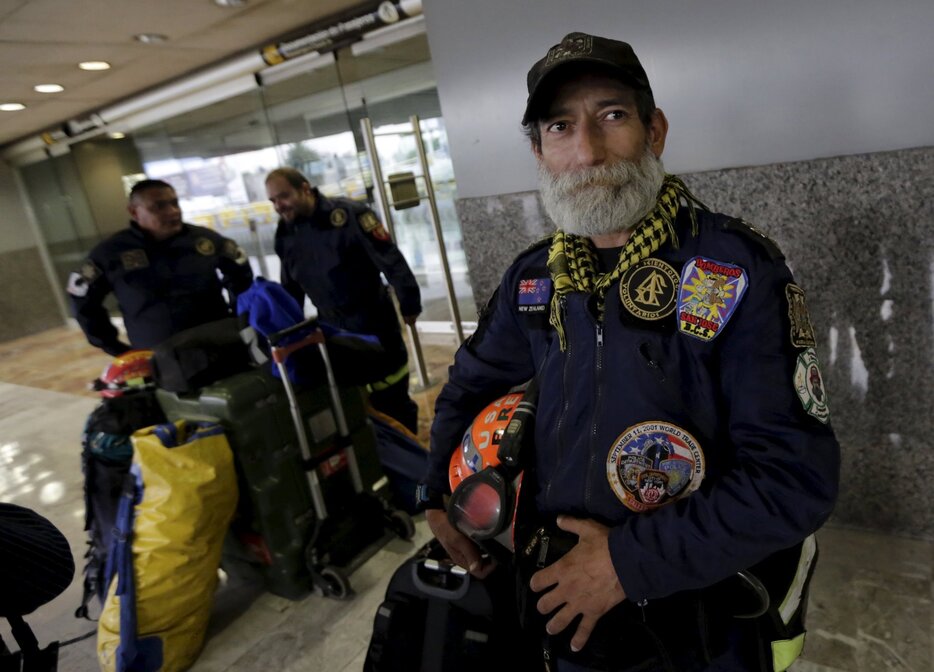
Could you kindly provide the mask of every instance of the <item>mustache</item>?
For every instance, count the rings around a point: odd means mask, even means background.
[[[541,176],[547,179],[553,189],[559,193],[573,193],[586,188],[619,188],[623,187],[639,177],[639,168],[637,163],[629,161],[620,161],[613,164],[584,167],[572,171],[556,173],[551,171],[546,166],[541,166]]]

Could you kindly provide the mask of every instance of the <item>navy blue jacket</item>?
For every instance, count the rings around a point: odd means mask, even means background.
[[[275,250],[281,261],[281,283],[302,305],[307,294],[317,309],[322,321],[357,333],[382,334],[399,332],[398,320],[390,296],[380,277],[381,271],[394,289],[403,315],[417,315],[421,312],[420,291],[416,280],[404,258],[372,211],[365,205],[350,200],[325,198],[315,189],[316,209],[310,217],[296,219],[292,224],[280,219],[275,238]]]
[[[476,333],[459,349],[447,383],[438,397],[431,437],[430,488],[447,491],[447,461],[475,414],[496,397],[537,374],[541,391],[535,428],[536,504],[543,515],[570,514],[610,525],[610,553],[628,599],[660,598],[682,590],[706,587],[803,540],[827,519],[836,500],[840,451],[829,423],[820,382],[812,342],[791,328],[807,321],[799,307],[792,325],[788,287],[794,280],[775,245],[735,219],[698,211],[699,233],[695,238],[683,207],[676,225],[681,248],[666,244],[653,257],[667,262],[677,273],[676,284],[693,258],[745,271],[748,284],[728,320],[721,325],[685,317],[686,329],[717,327],[717,336],[707,341],[680,330],[681,312],[660,320],[643,319],[623,306],[618,280],[607,293],[605,318],[598,324],[588,306],[588,295],[572,293],[562,302],[568,347],[562,353],[555,330],[548,324],[547,296],[531,302],[522,295],[540,290],[546,271],[547,244],[528,250],[509,268],[481,318]],[[685,441],[647,446],[658,426],[685,433]],[[795,390],[803,371],[816,378],[810,392]]]
[[[235,314],[221,292],[225,287],[231,295],[231,305],[236,306],[236,295],[250,287],[252,271],[245,253],[235,242],[207,228],[185,224],[179,233],[164,241],[157,241],[143,231],[134,221],[129,227],[104,240],[95,247],[79,269],[71,274],[67,289],[75,317],[91,344],[115,356],[129,349],[120,339],[103,301],[112,292],[116,297],[132,348],[152,348],[180,331]],[[218,277],[218,270],[223,276],[223,283]]]

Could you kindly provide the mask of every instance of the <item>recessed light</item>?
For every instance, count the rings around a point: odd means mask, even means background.
[[[107,135],[112,139],[122,139],[126,137],[124,133],[120,132],[112,132]]]
[[[103,61],[86,61],[78,64],[78,67],[83,70],[90,71],[94,71],[105,70],[110,69],[111,66],[110,63]]]
[[[42,84],[34,86],[34,91],[41,93],[56,93],[61,92],[65,89],[61,85],[55,84]]]
[[[245,6],[248,0],[214,0],[215,4],[221,7],[233,8]]]
[[[143,33],[134,35],[134,39],[139,42],[146,44],[152,44],[165,42],[169,39],[166,35],[153,33]]]
[[[19,111],[25,109],[25,105],[18,103],[0,103],[0,111],[9,112],[15,111]]]

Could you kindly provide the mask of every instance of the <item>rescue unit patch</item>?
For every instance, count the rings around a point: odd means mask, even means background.
[[[827,423],[830,414],[826,392],[819,366],[818,358],[814,348],[807,348],[798,356],[793,378],[795,389],[804,409],[807,413],[823,423]]]
[[[73,272],[69,275],[68,284],[66,290],[68,293],[79,298],[86,296],[90,285],[101,275],[100,269],[91,261],[87,259],[77,272]]]
[[[149,266],[148,258],[144,250],[140,249],[126,251],[120,254],[121,262],[124,270],[129,271],[145,268]]]
[[[682,270],[681,283],[678,299],[678,327],[681,332],[704,341],[711,341],[718,335],[733,314],[743,296],[748,284],[746,272],[739,266],[698,256],[687,262]]]
[[[548,306],[551,296],[552,282],[551,278],[533,278],[529,279],[520,279],[518,286],[517,299],[518,311],[524,313],[543,313],[548,310]]]
[[[793,346],[801,348],[812,348],[816,346],[816,339],[806,304],[804,291],[796,284],[790,283],[786,286],[785,292],[788,303],[788,313],[791,325],[791,342]]]
[[[223,253],[240,265],[247,263],[248,258],[244,250],[234,240],[225,240],[223,247]]]
[[[703,451],[694,437],[684,430],[672,424],[658,421],[640,423],[629,428],[617,439],[609,452],[606,465],[608,481],[612,490],[627,508],[637,513],[656,509],[688,495],[698,488],[705,475],[705,461]]]
[[[367,211],[360,215],[358,219],[364,231],[377,239],[385,242],[390,240],[389,233],[373,212]]]
[[[347,211],[341,208],[333,210],[330,216],[330,221],[333,226],[337,228],[345,225],[348,218]]]
[[[657,258],[649,257],[626,271],[621,279],[619,289],[621,301],[624,307],[637,318],[653,321],[662,319],[673,313],[676,305],[679,277],[676,270],[669,264]]]
[[[215,250],[215,245],[211,239],[202,237],[197,240],[195,246],[197,251],[204,256],[210,256],[214,254]]]

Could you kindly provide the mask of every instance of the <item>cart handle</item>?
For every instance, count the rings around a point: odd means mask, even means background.
[[[272,359],[277,363],[284,363],[291,354],[308,346],[325,342],[324,333],[318,330],[298,341],[284,346],[277,346],[273,345],[271,348]]]
[[[288,327],[284,329],[273,333],[268,336],[268,340],[271,346],[275,346],[284,338],[292,334],[305,328],[318,328],[318,320],[317,315],[306,319],[303,321]]]

